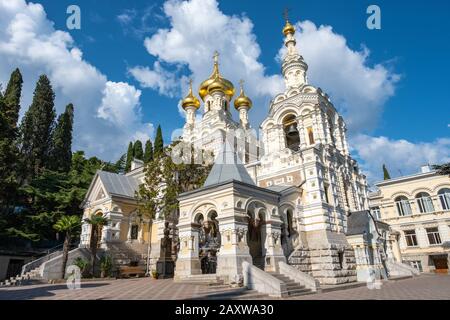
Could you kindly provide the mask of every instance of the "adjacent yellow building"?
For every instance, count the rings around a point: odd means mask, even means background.
[[[397,237],[399,252],[393,252],[405,263],[409,264],[422,272],[429,272],[448,273],[450,234],[450,178],[445,175],[439,175],[427,166],[423,166],[420,173],[382,181],[375,184],[378,190],[369,194],[370,204],[372,214],[391,226],[392,230],[397,231]]]

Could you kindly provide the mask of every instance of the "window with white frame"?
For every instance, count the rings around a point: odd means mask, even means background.
[[[434,208],[432,200],[429,194],[425,192],[421,192],[416,195],[416,197],[418,206],[420,213],[425,213],[434,212]]]
[[[445,210],[450,210],[450,188],[444,188],[438,191],[438,195],[442,209]]]
[[[432,227],[434,228],[426,228],[428,239],[430,245],[435,245],[440,244],[442,243],[438,228],[436,227]]]
[[[411,215],[412,213],[410,204],[408,200],[405,196],[400,196],[395,199],[395,201],[398,213],[400,216],[404,216]]]
[[[422,265],[420,260],[416,260],[412,261],[408,261],[411,267],[415,268],[416,269],[421,272],[423,272],[423,270]]]
[[[380,220],[381,218],[380,209],[377,205],[377,207],[373,207],[369,210],[371,210],[371,213],[375,219]]]
[[[417,238],[415,230],[405,230],[404,232],[405,236],[406,244],[411,247],[413,246],[417,246],[418,245]]]

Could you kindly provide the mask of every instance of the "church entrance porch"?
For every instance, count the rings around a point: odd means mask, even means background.
[[[208,213],[207,219],[204,221],[203,215],[199,215],[199,225],[201,225],[199,232],[199,256],[202,274],[215,274],[217,266],[217,254],[220,248],[220,241],[219,224],[217,220],[217,212],[214,210]]]
[[[265,266],[265,250],[264,246],[266,238],[266,231],[265,224],[266,222],[264,216],[265,213],[264,208],[256,206],[258,205],[254,203],[247,210],[248,221],[248,225],[247,242],[249,247],[249,251],[252,258],[253,265],[260,269],[264,270]]]

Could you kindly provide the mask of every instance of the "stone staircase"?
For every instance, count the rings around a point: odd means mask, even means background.
[[[296,282],[287,276],[279,273],[271,272],[267,273],[274,277],[283,282],[286,286],[286,292],[283,293],[283,297],[291,297],[309,294],[313,294],[314,293],[311,289],[307,288],[299,283]]]
[[[40,269],[39,267],[20,275],[14,276],[16,277],[11,277],[2,282],[0,282],[0,287],[9,286],[15,286],[26,285],[35,283],[39,283],[43,280],[40,275]]]
[[[177,279],[176,282],[184,283],[189,284],[198,284],[212,286],[223,285],[224,281],[219,278],[216,274],[201,274],[197,275],[191,275],[184,277],[181,279]]]
[[[271,299],[268,295],[260,293],[255,290],[250,290],[244,287],[237,288],[233,288],[228,285],[221,284],[223,285],[217,284],[219,285],[211,285],[204,289],[199,292],[200,296],[193,299],[194,300],[244,300],[267,299]]]

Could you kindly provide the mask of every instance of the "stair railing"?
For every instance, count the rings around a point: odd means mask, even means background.
[[[47,250],[46,251],[45,255],[30,262],[22,266],[21,275],[23,275],[41,266],[43,263],[48,261],[62,254],[64,244],[60,244]],[[69,246],[69,250],[77,246],[78,245],[74,243]]]

